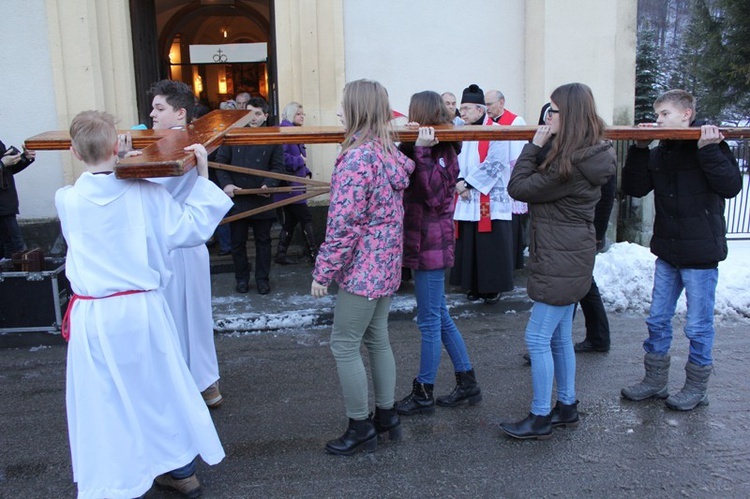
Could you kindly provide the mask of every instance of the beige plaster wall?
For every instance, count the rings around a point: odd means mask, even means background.
[[[344,34],[342,0],[276,0],[275,6],[278,79],[279,113],[288,102],[297,101],[303,105],[306,115],[305,126],[331,126],[339,124],[336,112],[339,106],[345,81],[344,54]],[[336,144],[308,145],[308,166],[313,173],[313,179],[329,181],[338,150]],[[309,204],[324,202],[325,197],[310,199]]]
[[[63,6],[57,0],[46,0],[53,78],[59,129],[66,129],[74,116],[84,110],[94,109],[110,112],[127,127],[137,121],[136,99],[128,0],[90,1],[66,2]],[[82,165],[71,158],[70,154],[63,154],[63,171],[65,183],[72,183],[82,171]]]
[[[585,83],[591,87],[596,99],[599,113],[608,124],[631,124],[633,119],[637,0],[527,0],[526,5],[526,31],[525,44],[526,56],[525,85],[528,103],[537,103],[526,111],[537,119],[542,104],[548,101],[549,94],[559,85],[575,81]]]

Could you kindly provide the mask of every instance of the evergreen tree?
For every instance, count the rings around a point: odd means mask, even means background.
[[[674,86],[684,88],[696,97],[700,116],[714,122],[720,122],[727,104],[728,82],[726,77],[728,72],[728,54],[723,41],[724,28],[722,18],[712,13],[709,7],[714,3],[709,0],[693,0],[691,7],[691,18],[684,40],[683,50],[680,55],[680,72]]]
[[[634,120],[636,124],[654,121],[653,112],[653,104],[655,100],[662,91],[662,87],[659,83],[658,62],[656,39],[656,33],[649,29],[638,34],[636,61],[635,104]]]
[[[750,118],[750,2],[746,0],[721,0],[725,22],[725,38],[728,57],[725,63],[728,69],[726,76],[728,87],[726,97],[725,119],[746,124]]]

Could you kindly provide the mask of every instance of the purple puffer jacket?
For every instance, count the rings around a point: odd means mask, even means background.
[[[416,165],[410,184],[404,195],[405,218],[404,223],[404,244],[403,267],[419,270],[431,270],[444,269],[453,266],[455,242],[453,217],[455,196],[454,191],[459,171],[457,152],[454,143],[440,143],[432,147],[413,147],[413,155]],[[403,150],[410,156],[411,148],[406,144]]]
[[[306,165],[306,148],[304,144],[283,144],[284,158],[285,174],[292,175],[303,178],[308,176],[312,173]],[[276,193],[273,197],[274,201],[279,201],[301,194],[306,191],[296,191],[293,193]],[[294,124],[286,120],[282,120],[279,126],[295,126]],[[305,184],[297,182],[290,182],[285,185],[294,186],[300,186]],[[300,200],[293,204],[307,204],[307,200]]]
[[[313,276],[318,283],[328,285],[334,281],[350,293],[375,299],[393,294],[399,288],[402,257],[403,231],[403,191],[409,184],[409,176],[414,169],[414,162],[398,151],[391,155],[386,155],[380,141],[372,139],[353,149],[347,151],[338,157],[331,179],[331,190],[325,240],[319,249]]]

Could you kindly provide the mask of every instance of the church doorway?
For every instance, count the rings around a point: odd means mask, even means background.
[[[148,90],[152,82],[165,78],[182,81],[190,86],[199,100],[211,109],[217,109],[222,102],[234,98],[238,92],[248,92],[253,96],[262,96],[269,102],[272,116],[277,114],[277,105],[273,0],[131,0],[130,6],[140,122],[149,124],[150,101]]]

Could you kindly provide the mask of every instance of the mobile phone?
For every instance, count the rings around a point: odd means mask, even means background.
[[[20,152],[15,146],[10,146],[6,151],[4,155],[15,155],[20,154],[21,150]]]

